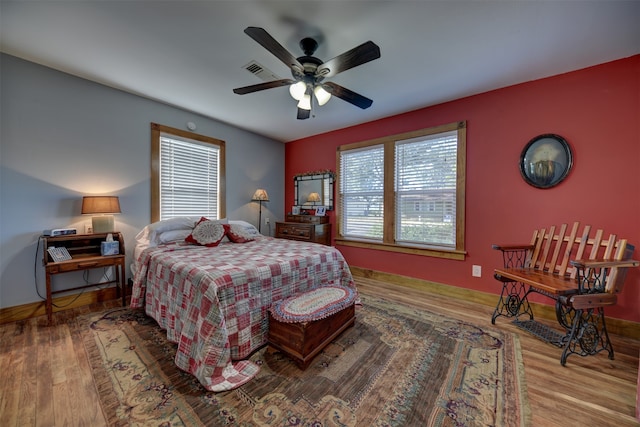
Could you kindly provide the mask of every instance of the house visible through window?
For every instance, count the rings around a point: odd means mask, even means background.
[[[225,168],[224,163],[225,145],[224,141],[152,123],[151,129],[152,137],[152,221],[162,220],[178,216],[205,216],[211,219],[217,219],[225,216],[224,191]]]
[[[465,122],[461,122],[394,136],[342,146],[338,151],[339,230],[337,243],[388,250],[408,252],[462,259],[464,255],[464,193],[466,130]]]

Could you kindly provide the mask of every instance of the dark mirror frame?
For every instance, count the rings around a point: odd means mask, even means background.
[[[544,189],[554,187],[564,180],[568,175],[573,163],[573,156],[569,145],[563,137],[555,134],[544,134],[535,137],[524,147],[520,159],[520,172],[526,182],[535,187]]]
[[[302,174],[294,175],[294,205],[299,207],[304,210],[309,209],[313,210],[318,206],[325,206],[327,210],[333,210],[334,206],[333,198],[335,173],[331,171],[322,171],[318,172],[313,172]],[[316,192],[320,194],[321,202],[314,204],[307,201],[307,197],[312,192]]]

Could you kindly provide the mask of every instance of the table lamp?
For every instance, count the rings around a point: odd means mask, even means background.
[[[92,229],[93,233],[102,233],[115,231],[114,223],[115,223],[113,214],[121,213],[121,212],[118,196],[84,196],[82,204],[82,214],[93,215],[92,220]]]
[[[307,202],[310,202],[313,206],[317,205],[315,204],[321,201],[321,199],[319,193],[315,192],[311,192],[308,197]]]

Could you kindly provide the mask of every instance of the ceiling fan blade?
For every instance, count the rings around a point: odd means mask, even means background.
[[[318,67],[316,74],[325,77],[330,77],[344,71],[371,61],[377,59],[381,56],[379,47],[370,40],[334,58],[327,61]]]
[[[281,79],[257,84],[233,89],[234,93],[241,95],[247,94],[263,90],[279,87],[290,85],[297,82],[295,80],[289,79]]]
[[[256,27],[247,27],[244,32],[283,62],[287,67],[296,69],[301,72],[303,68],[302,64],[286,49],[278,42],[266,31],[262,28]]]
[[[297,110],[297,118],[298,120],[302,120],[310,118],[310,116],[311,110],[307,110],[299,108]]]
[[[369,108],[373,102],[372,100],[363,96],[344,87],[339,85],[332,82],[327,82],[322,84],[322,87],[328,92],[335,96],[360,108],[363,109]]]

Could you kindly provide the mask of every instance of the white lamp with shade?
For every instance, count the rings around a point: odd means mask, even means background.
[[[81,213],[84,215],[94,215],[92,218],[92,229],[93,233],[102,233],[115,231],[115,223],[113,214],[119,214],[121,211],[118,196],[84,196],[82,203],[82,209]]]

